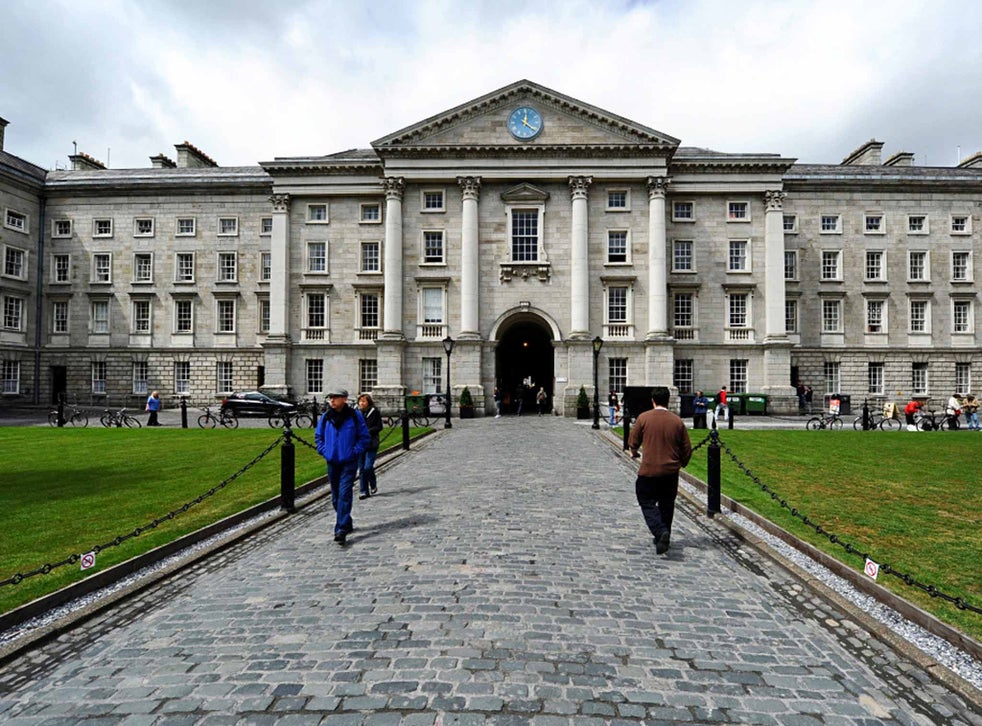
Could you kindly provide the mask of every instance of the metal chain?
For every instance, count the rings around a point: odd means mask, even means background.
[[[844,548],[847,553],[860,556],[865,560],[874,558],[854,545],[829,532],[819,524],[813,521],[782,498],[741,462],[734,452],[719,439],[719,444],[738,468],[777,503],[820,535],[824,536],[832,543]],[[971,605],[964,598],[949,595],[938,590],[935,586],[919,582],[911,575],[900,571],[885,563],[879,565],[880,571],[895,576],[907,585],[919,588],[934,598],[939,598],[952,604],[959,609],[982,615],[982,607]]]
[[[294,429],[292,434],[292,438],[319,454],[315,445],[310,443],[299,436]]]
[[[118,546],[124,542],[177,517],[218,492],[258,463],[276,448],[283,441],[283,434],[257,456],[234,473],[201,495],[163,516],[155,519],[145,525],[136,528],[132,531],[124,535],[120,535],[109,541],[89,548],[90,552],[98,553],[110,547]],[[59,562],[46,564],[24,573],[17,573],[4,580],[0,581],[0,587],[8,585],[17,585],[25,579],[38,575],[50,573],[54,569],[78,562],[81,556],[74,553]]]
[[[710,433],[700,442],[692,448],[693,455],[697,451],[708,442],[712,439],[712,433]]]

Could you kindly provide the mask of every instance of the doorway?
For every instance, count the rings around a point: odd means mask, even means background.
[[[56,406],[59,401],[67,392],[67,366],[51,366],[51,404]]]
[[[501,388],[503,396],[502,414],[534,413],[536,409],[536,394],[540,387],[545,389],[547,399],[544,410],[552,411],[554,376],[554,351],[550,328],[536,317],[530,315],[514,321],[505,328],[499,339],[495,353],[495,384]]]

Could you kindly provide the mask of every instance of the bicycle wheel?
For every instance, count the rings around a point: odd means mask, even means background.
[[[285,424],[284,416],[280,414],[273,414],[268,418],[268,423],[271,428],[283,428]]]
[[[225,428],[232,429],[236,429],[239,424],[238,418],[234,414],[228,413],[223,417],[221,418],[220,422]]]
[[[48,415],[48,424],[54,427],[57,427],[58,423],[58,411],[51,411]]]
[[[928,418],[922,418],[916,422],[916,428],[921,431],[930,431],[934,430],[934,423]]]
[[[214,429],[217,424],[215,417],[209,413],[205,413],[198,417],[197,422],[200,428]]]
[[[303,412],[296,415],[293,421],[293,427],[298,428],[309,428],[313,427],[313,418],[307,413]]]
[[[902,426],[900,421],[894,418],[886,418],[881,421],[879,426],[881,430],[886,431],[896,431],[901,430]]]
[[[132,429],[138,429],[142,427],[141,422],[136,418],[128,414],[124,414],[122,420],[125,426]]]
[[[87,427],[89,422],[88,416],[83,412],[79,411],[75,411],[72,415],[71,420],[71,425],[79,427]]]
[[[941,421],[939,425],[939,430],[957,430],[959,427],[957,419],[947,416],[945,416]]]
[[[836,415],[829,423],[829,428],[833,430],[841,430],[843,426],[843,422],[841,418]]]
[[[115,418],[112,413],[106,411],[100,418],[100,423],[105,427],[110,428],[114,426],[115,422]]]
[[[853,420],[853,429],[859,431],[863,430],[863,417],[860,415]]]
[[[819,417],[814,417],[809,419],[806,425],[806,430],[818,430],[824,428],[824,421]]]

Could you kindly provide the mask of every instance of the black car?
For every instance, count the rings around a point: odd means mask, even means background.
[[[288,412],[293,412],[296,408],[294,404],[276,399],[257,391],[239,392],[231,394],[223,400],[221,408],[223,412],[229,412],[238,417],[256,416],[267,417]]]

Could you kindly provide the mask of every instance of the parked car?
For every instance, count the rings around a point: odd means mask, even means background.
[[[295,405],[289,402],[277,400],[267,395],[257,391],[239,392],[231,394],[222,401],[221,412],[229,412],[238,417],[256,416],[263,417],[295,411]]]

